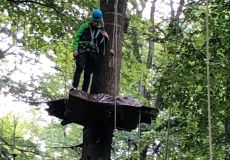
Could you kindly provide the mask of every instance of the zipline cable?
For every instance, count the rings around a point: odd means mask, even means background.
[[[210,94],[210,60],[209,43],[209,0],[205,0],[206,8],[205,12],[206,16],[206,52],[207,64],[206,68],[207,66],[207,92],[208,108],[208,130],[209,140],[208,138],[209,142],[209,150],[210,160],[213,160],[212,143],[212,130],[211,126],[212,128],[211,117],[211,111]]]

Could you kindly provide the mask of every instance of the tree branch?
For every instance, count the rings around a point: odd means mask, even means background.
[[[10,147],[15,147],[12,149],[15,149],[21,152],[34,153],[32,154],[40,155],[35,151],[31,151],[23,149],[16,147],[15,146],[8,143],[7,141],[0,137],[1,141],[6,145]],[[26,147],[28,146],[23,146]],[[35,147],[34,146],[34,148],[35,148]]]
[[[43,3],[31,0],[7,0],[7,1],[18,4],[19,3],[31,3],[43,6],[49,8],[53,9],[56,13],[61,15],[65,17],[66,17],[70,18],[68,16],[62,13],[57,9],[59,7],[54,5],[56,4],[52,3],[54,2],[50,3]]]
[[[184,2],[185,4],[184,0],[180,0],[178,9],[176,15],[176,19],[179,20],[179,18],[182,13],[183,8],[184,6]]]
[[[67,146],[53,147],[47,147],[45,148],[58,149],[62,149],[60,148],[65,149],[74,149],[83,147],[83,143],[81,143],[81,144],[73,146]]]
[[[40,5],[54,9],[53,8],[50,4],[41,3],[36,1],[28,0],[7,0],[14,3],[18,3],[16,4],[21,3],[32,3]]]

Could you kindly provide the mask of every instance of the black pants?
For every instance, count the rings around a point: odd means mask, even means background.
[[[84,77],[83,81],[82,90],[87,92],[88,90],[91,77],[91,76],[94,71],[96,75],[97,72],[98,74],[100,70],[99,57],[94,57],[89,53],[79,53],[76,58],[76,68],[72,84],[74,88],[78,88],[79,83],[81,74],[83,71],[84,69]]]

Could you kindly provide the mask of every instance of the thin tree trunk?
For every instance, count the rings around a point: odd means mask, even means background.
[[[226,148],[229,147],[230,147],[230,116],[229,116],[225,118],[225,123],[224,121],[225,129],[225,140]],[[230,96],[229,98],[230,92],[230,81],[228,78],[227,83],[226,93],[227,95],[227,100],[230,100]],[[230,158],[230,153],[227,151],[226,150],[225,160],[229,160]],[[228,61],[230,58],[230,57],[228,57]]]
[[[177,10],[176,16],[176,20],[179,20],[179,18],[182,13],[185,2],[184,0],[180,0],[178,9]]]
[[[149,42],[149,50],[148,54],[147,61],[146,65],[148,69],[152,68],[153,60],[153,58],[155,51],[154,40],[150,39]],[[154,33],[155,28],[154,30],[155,13],[155,9],[156,3],[157,0],[154,0],[150,3],[152,3],[150,15],[150,20],[152,24],[152,26],[150,28],[150,32],[153,33]],[[145,146],[145,147],[140,153],[140,159],[142,160],[146,160],[147,156],[147,153],[149,146]],[[143,96],[149,100],[150,100],[146,86],[143,86],[144,90],[143,88]],[[145,143],[144,145],[146,145]]]
[[[154,40],[150,39],[149,42],[149,51],[147,61],[147,66],[149,69],[152,68],[153,58],[155,51],[155,46],[154,42],[155,44]],[[150,28],[150,32],[153,33],[154,33],[155,29],[154,29],[155,13],[155,8],[156,0],[153,0],[152,3],[151,11],[150,16],[150,18],[152,25]]]
[[[226,141],[226,146],[229,147],[230,147],[230,117],[227,117],[225,120],[225,132],[226,140],[225,143]],[[225,160],[230,160],[230,153],[228,152],[226,152]]]
[[[230,145],[230,117],[227,117],[225,120],[225,130],[226,140],[226,144]]]
[[[120,75],[121,59],[121,54],[123,35],[123,30],[125,23],[125,14],[126,10],[127,2],[126,0],[119,0],[117,9],[117,33],[114,29],[115,24],[114,23],[114,16],[115,12],[114,8],[116,0],[101,0],[101,9],[103,13],[105,22],[105,28],[108,33],[110,37],[109,43],[107,47],[106,46],[106,51],[104,56],[102,60],[101,66],[100,73],[94,75],[92,83],[91,93],[100,93],[109,94],[115,96],[118,94],[119,90]],[[96,128],[89,126],[85,126],[83,132],[83,143],[82,160],[110,160],[111,154],[111,147],[114,127],[110,126],[103,128]],[[117,46],[114,45],[117,44]]]
[[[142,60],[140,50],[140,45],[138,41],[139,35],[140,37],[139,32],[137,28],[133,28],[132,33],[132,38],[131,42],[132,40],[133,54],[138,62],[141,63],[142,63]]]
[[[137,28],[133,28],[132,33],[132,37],[131,42],[132,40],[133,53],[136,59],[139,63],[142,63],[142,59],[141,56],[142,56],[140,52],[140,45],[138,41],[139,35],[140,37],[139,32]],[[139,5],[137,0],[136,0],[135,4],[135,8],[137,11],[137,13],[136,14],[141,17],[146,6],[146,1],[140,1],[140,3]],[[141,84],[142,85],[140,81],[140,88],[142,87]]]

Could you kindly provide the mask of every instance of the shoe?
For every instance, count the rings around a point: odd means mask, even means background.
[[[69,90],[71,91],[76,91],[78,89],[74,87]]]
[[[62,123],[61,124],[62,126],[72,123],[72,122],[68,120],[64,120],[60,122]]]

